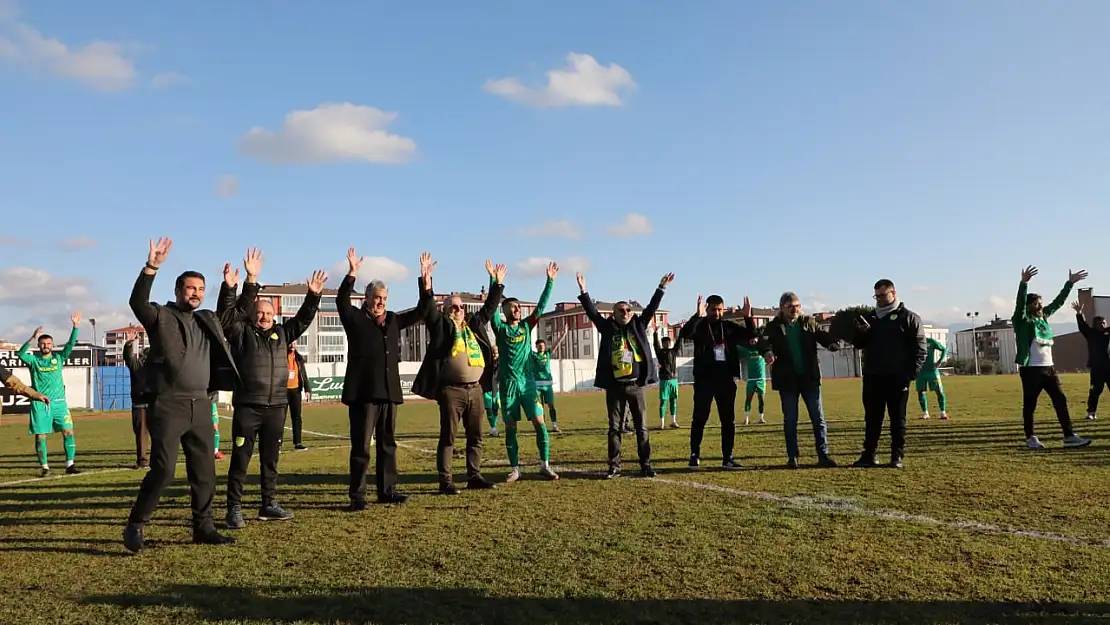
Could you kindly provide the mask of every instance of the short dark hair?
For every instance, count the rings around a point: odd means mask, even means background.
[[[199,278],[202,282],[206,282],[205,276],[201,273],[196,271],[185,271],[178,276],[175,282],[175,292],[182,290],[185,285],[185,281],[190,278]]]
[[[53,340],[53,339],[52,335],[46,334],[41,334],[36,341],[41,342],[44,340],[47,339]]]
[[[661,338],[662,341],[671,341],[671,337],[667,336]]]
[[[500,305],[504,306],[519,301],[516,297],[510,297],[508,298],[504,298]]]
[[[546,342],[543,338],[539,338],[536,340],[536,344],[538,344],[542,343],[546,344]]]
[[[1105,317],[1099,316],[1095,316],[1092,321],[1096,324],[1106,321]]]
[[[714,294],[711,294],[705,301],[706,306],[715,306],[719,304],[723,305],[724,301],[722,296]]]
[[[873,288],[876,290],[883,288],[888,288],[892,289],[896,287],[893,281],[884,278],[879,280],[875,283]]]
[[[1038,293],[1027,293],[1025,303],[1027,307],[1029,305],[1042,298]]]

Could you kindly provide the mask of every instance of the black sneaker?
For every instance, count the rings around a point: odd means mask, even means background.
[[[40,473],[40,477],[48,477],[50,474],[50,469],[47,467],[42,467]]]
[[[352,500],[346,509],[349,512],[356,512],[363,511],[367,510],[368,506],[367,501],[359,499],[361,500]]]
[[[656,471],[650,465],[641,467],[641,477],[646,478],[652,478],[656,477]]]
[[[469,479],[467,483],[468,489],[484,490],[496,488],[494,484],[483,477],[478,476]]]
[[[241,506],[237,504],[229,506],[225,519],[226,523],[226,528],[229,530],[237,530],[243,528],[245,525],[245,521],[241,511]]]
[[[613,479],[617,478],[621,476],[621,472],[620,468],[616,467],[610,467],[607,472],[605,479]]]
[[[799,469],[799,463],[797,457],[792,457],[788,459],[787,465],[786,465],[788,469]]]
[[[401,504],[407,501],[408,496],[394,490],[378,496],[377,503],[386,504]]]
[[[193,544],[218,545],[234,544],[237,540],[230,536],[226,536],[218,533],[214,528],[193,530]]]
[[[128,523],[123,532],[123,541],[125,548],[134,553],[140,553],[144,548],[144,536],[143,525],[139,524]]]
[[[818,466],[825,468],[835,468],[839,465],[832,459],[828,455],[819,457]]]
[[[308,449],[309,448],[302,444],[298,444],[293,447],[297,451],[303,451]]]
[[[445,495],[458,495],[459,491],[457,487],[452,483],[447,483],[439,485],[439,493]]]
[[[904,468],[904,458],[903,454],[899,453],[893,453],[891,457],[890,463],[889,467],[900,469]]]
[[[65,473],[71,475],[78,474],[82,472],[77,468],[75,464],[66,466]]]
[[[696,454],[691,454],[689,461],[689,467],[696,468],[700,466],[700,457]]]
[[[851,466],[858,468],[871,468],[879,466],[879,464],[874,454],[865,453]]]
[[[722,467],[727,470],[738,470],[743,468],[743,466],[732,458],[729,458],[722,461]]]
[[[262,507],[257,514],[260,521],[274,521],[289,520],[294,517],[294,513],[284,510],[279,504],[271,503],[270,505]]]

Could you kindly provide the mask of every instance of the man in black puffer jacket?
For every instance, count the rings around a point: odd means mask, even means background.
[[[256,280],[262,264],[260,250],[249,250],[244,265],[248,276],[241,295],[235,296],[239,270],[232,271],[229,263],[225,267],[217,311],[241,377],[241,384],[234,390],[232,434],[234,439],[227,485],[227,529],[239,529],[245,525],[241,510],[243,484],[257,435],[259,439],[262,500],[258,520],[287,520],[294,516],[276,503],[277,464],[287,408],[288,347],[306,331],[316,315],[326,279],[324,271],[316,271],[309,281],[304,303],[293,318],[283,324],[275,323],[273,302],[257,299],[261,287]]]
[[[1078,329],[1087,341],[1088,351],[1087,365],[1090,372],[1090,385],[1088,399],[1087,419],[1092,420],[1097,419],[1097,409],[1100,396],[1105,386],[1110,386],[1110,328],[1105,318],[1100,316],[1093,317],[1092,324],[1088,324],[1084,316],[1085,312],[1083,304],[1077,301],[1072,306],[1076,313]]]

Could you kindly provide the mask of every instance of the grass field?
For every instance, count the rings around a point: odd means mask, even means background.
[[[399,423],[401,488],[413,497],[403,506],[374,505],[362,513],[345,513],[347,472],[346,417],[341,405],[307,411],[305,429],[333,436],[307,435],[309,450],[282,455],[279,501],[298,516],[287,523],[249,522],[229,547],[203,547],[190,544],[188,493],[182,466],[147,531],[148,550],[134,557],[121,547],[121,530],[143,473],[134,469],[130,420],[121,414],[76,417],[78,461],[85,474],[39,480],[25,418],[7,416],[0,431],[0,623],[491,623],[1017,623],[1108,622],[1110,611],[1110,420],[1084,421],[1085,376],[1068,376],[1065,383],[1079,432],[1095,440],[1087,449],[1064,450],[1046,397],[1038,414],[1038,433],[1049,450],[1024,451],[1017,376],[946,378],[952,421],[918,421],[913,399],[905,469],[784,469],[785,454],[777,394],[769,396],[767,425],[738,426],[736,456],[748,469],[728,473],[719,469],[719,428],[708,429],[701,470],[687,469],[688,430],[651,431],[657,479],[602,480],[606,446],[602,396],[594,394],[558,396],[561,433],[552,437],[552,458],[563,478],[555,484],[531,479],[506,487],[448,497],[436,495],[434,451],[438,425],[434,405],[417,401],[403,406]],[[833,380],[824,386],[832,453],[844,468],[858,457],[863,428],[857,380]],[[487,477],[499,482],[506,476],[504,439],[486,439]],[[259,502],[256,459],[243,510],[253,514]],[[808,426],[801,427],[804,463],[815,461]],[[222,526],[225,461],[219,462],[218,520]],[[60,436],[51,438],[51,466],[62,468]],[[680,423],[689,423],[690,389],[682,388]],[[626,435],[625,472],[635,468],[635,446]],[[534,437],[521,440],[522,459],[535,461]],[[224,422],[223,445],[230,444],[230,422]]]

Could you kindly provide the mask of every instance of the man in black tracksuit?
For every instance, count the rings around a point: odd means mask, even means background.
[[[1090,372],[1090,386],[1088,400],[1087,419],[1093,420],[1097,418],[1097,408],[1099,399],[1104,387],[1110,386],[1110,329],[1105,318],[1100,316],[1095,316],[1092,320],[1092,325],[1088,325],[1084,317],[1084,308],[1080,302],[1075,302],[1072,306],[1076,313],[1078,329],[1087,341],[1088,353],[1087,365]]]
[[[277,467],[288,399],[287,391],[288,371],[287,358],[288,346],[307,330],[316,314],[326,279],[324,272],[317,270],[309,281],[304,303],[293,318],[283,324],[274,323],[274,305],[268,300],[257,300],[261,288],[256,279],[262,263],[260,250],[249,250],[245,263],[247,278],[241,296],[235,298],[238,275],[226,265],[217,310],[242,380],[233,393],[233,447],[227,482],[227,529],[241,529],[245,523],[241,510],[243,484],[257,437],[259,441],[262,502],[257,518],[262,521],[291,519],[293,515],[276,503]]]
[[[302,393],[309,394],[309,384],[304,357],[296,350],[296,341],[291,341],[288,346],[289,354],[287,362],[288,371],[287,390],[287,398],[293,436],[294,448],[299,451],[308,449],[303,445],[302,430],[303,425],[302,416]]]
[[[605,390],[608,418],[608,479],[617,478],[621,472],[621,444],[625,407],[630,411],[636,434],[638,456],[643,477],[655,477],[656,473],[651,465],[651,451],[648,430],[645,420],[646,406],[643,390],[646,385],[654,384],[658,378],[647,335],[647,327],[652,321],[664,295],[665,289],[675,276],[671,273],[664,275],[648,304],[640,314],[633,314],[629,302],[623,301],[614,304],[611,317],[602,317],[586,288],[585,277],[577,272],[577,281],[580,289],[579,302],[600,336],[594,386]]]
[[[128,330],[123,351],[123,359],[129,371],[131,387],[132,415],[132,426],[136,441],[136,469],[148,468],[149,464],[150,443],[147,420],[148,400],[145,389],[145,364],[150,352],[150,348],[136,348],[137,330]]]
[[[690,438],[690,467],[700,466],[700,447],[712,405],[715,401],[722,428],[722,466],[727,469],[739,469],[743,467],[732,458],[735,435],[735,409],[736,389],[735,378],[742,377],[738,346],[749,347],[756,338],[749,300],[745,298],[743,311],[744,321],[739,323],[723,319],[724,301],[720,295],[712,295],[704,301],[698,297],[698,312],[680,329],[679,340],[691,340],[694,345],[694,363],[693,368],[694,386],[693,411]]]
[[[892,281],[884,279],[874,285],[875,310],[859,320],[852,341],[854,346],[863,350],[864,364],[862,394],[865,416],[865,437],[863,453],[853,466],[860,467],[879,466],[876,455],[885,414],[890,413],[891,454],[890,467],[903,468],[906,427],[906,415],[910,384],[915,380],[926,359],[927,345],[920,317],[897,300],[896,290]]]

